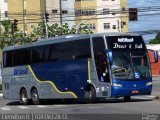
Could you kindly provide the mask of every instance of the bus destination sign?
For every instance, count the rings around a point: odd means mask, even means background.
[[[113,51],[136,51],[134,50],[139,51],[145,51],[146,49],[144,42],[141,36],[126,36],[128,37],[124,36],[118,36],[120,37],[114,36],[110,36],[106,38],[108,39],[107,40],[108,48],[112,50]]]

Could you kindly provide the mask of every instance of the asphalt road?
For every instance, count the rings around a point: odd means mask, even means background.
[[[142,96],[132,97],[132,98],[131,102],[124,102],[122,98],[116,99],[107,99],[102,101],[98,101],[98,102],[93,104],[82,101],[77,101],[73,103],[67,102],[69,101],[54,100],[50,101],[46,101],[41,105],[28,105],[26,106],[20,105],[18,101],[14,101],[4,100],[0,96],[0,113],[4,113],[25,114],[61,114],[66,115],[67,119],[71,118],[75,120],[82,120],[80,119],[87,120],[95,120],[99,119],[100,120],[104,119],[109,118],[113,120],[119,120],[123,119],[123,120],[127,119],[132,120],[142,120],[143,113],[144,114],[151,114],[151,117],[153,117],[152,114],[155,115],[159,114],[160,114],[160,107],[160,100],[153,99],[154,94],[155,95],[160,95],[160,82],[159,78],[157,78],[153,80],[153,89],[152,96]],[[124,116],[119,117],[116,114],[120,114]],[[160,119],[160,115],[159,115],[158,118],[153,120],[158,120]],[[112,119],[116,117],[118,119]],[[125,114],[129,115],[130,116],[126,116]],[[136,113],[137,115],[137,119],[136,118]],[[72,114],[71,116],[69,115]],[[109,116],[104,116],[107,115]]]

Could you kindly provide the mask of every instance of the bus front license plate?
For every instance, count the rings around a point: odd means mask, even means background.
[[[140,92],[138,90],[134,90],[133,89],[132,94],[138,94]]]

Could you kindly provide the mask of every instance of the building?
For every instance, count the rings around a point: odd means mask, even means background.
[[[152,63],[151,65],[152,71],[152,75],[156,76],[160,76],[160,44],[154,44],[156,45],[152,44],[154,45],[151,44],[149,45],[147,45],[147,49],[156,50],[158,53],[159,57],[159,61],[156,63]],[[153,60],[154,62],[154,57],[153,52],[150,52],[149,50],[149,55],[151,63]]]
[[[31,32],[33,29],[37,24],[37,23],[41,21],[43,17],[43,15],[46,10],[45,8],[46,8],[45,0],[8,0],[8,19],[14,21],[12,20],[17,19],[18,21],[18,28],[20,28],[20,31],[25,32],[23,33]]]
[[[0,0],[0,12],[1,16],[0,14],[0,20],[4,20],[8,19],[8,9],[7,0]]]
[[[61,24],[68,23],[68,24],[70,28],[76,25],[78,26],[83,23],[87,25],[94,33],[107,32],[128,32],[128,0],[0,0],[3,1],[3,4],[6,4],[5,11],[3,8],[3,12],[6,18],[13,21],[15,19],[19,20],[18,21],[18,28],[25,33],[30,32],[32,31],[35,26],[37,26],[37,23],[41,21],[43,17],[45,12],[49,13],[49,20],[48,24],[58,23]]]
[[[75,3],[75,23],[78,25],[82,23],[86,24],[94,33],[107,32],[128,32],[128,12],[127,14],[128,8],[128,0],[76,0]],[[84,22],[82,21],[87,20]]]
[[[60,14],[61,12],[61,0],[46,0],[46,12],[49,13],[49,19],[50,17],[48,24],[59,23],[61,23],[62,19],[62,15]]]
[[[61,11],[62,15],[62,24],[63,24],[67,23],[71,29],[71,27],[74,27],[75,23],[75,10],[74,6],[75,0],[62,0],[61,7],[62,9],[62,13]]]

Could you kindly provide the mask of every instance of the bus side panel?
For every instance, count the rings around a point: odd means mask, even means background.
[[[31,67],[34,73],[36,77],[35,79],[38,83],[41,90],[41,92],[39,92],[41,98],[49,98],[47,99],[54,98],[84,98],[86,85],[87,85],[88,73],[88,61],[86,60],[68,60],[70,61],[52,62],[45,63],[39,64],[32,64]]]
[[[3,77],[2,75],[3,89],[3,97],[7,99],[12,99],[19,100],[20,90],[22,87],[27,88],[30,86],[30,84],[29,86],[30,81],[28,81],[28,70],[27,66],[23,66],[21,67],[16,67],[8,68],[4,68],[2,69],[2,73]],[[22,70],[26,70],[26,72],[25,72]],[[18,72],[15,71],[19,70],[18,71]]]

